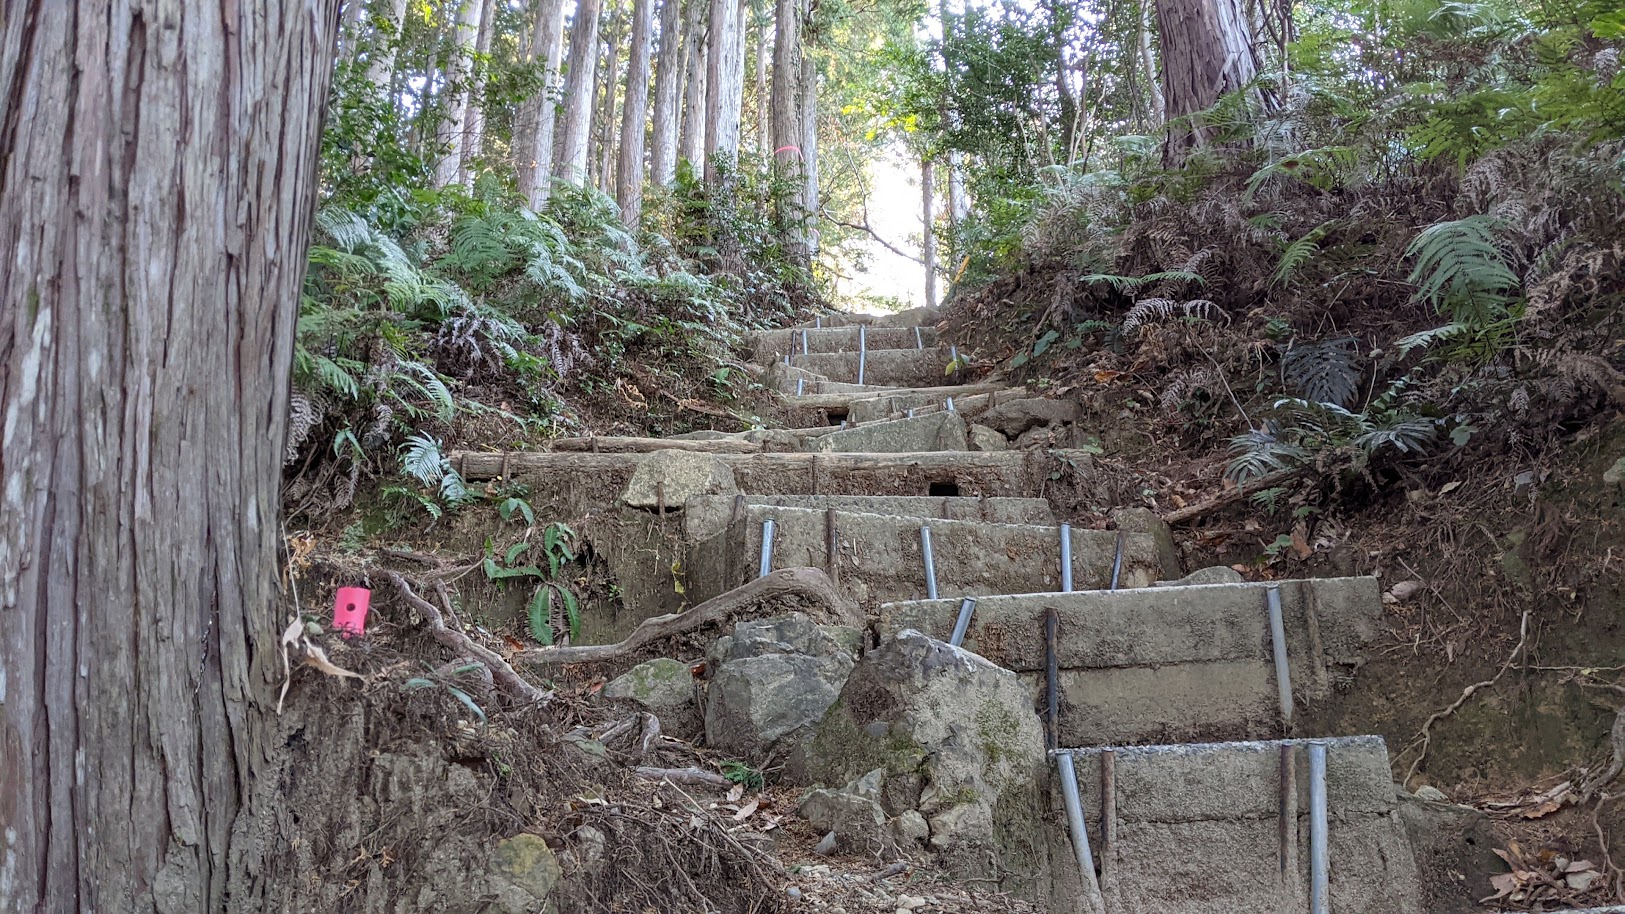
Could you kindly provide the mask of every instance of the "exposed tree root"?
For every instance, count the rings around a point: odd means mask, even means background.
[[[1456,712],[1479,690],[1495,685],[1524,651],[1527,641],[1531,611],[1525,609],[1520,622],[1520,640],[1492,678],[1472,684],[1463,689],[1462,693],[1450,706],[1429,716],[1423,725],[1417,739],[1406,749],[1417,748],[1418,753],[1402,782],[1407,790],[1426,758],[1431,740],[1431,729],[1434,724]]]
[[[435,640],[459,655],[471,655],[486,665],[498,687],[511,696],[529,702],[545,702],[551,700],[553,693],[536,687],[519,675],[507,661],[493,651],[476,643],[461,632],[447,626],[443,615],[437,607],[417,595],[403,576],[397,572],[389,570],[378,571],[393,584],[404,599],[427,618]]]
[[[638,777],[650,780],[668,780],[674,783],[730,789],[733,785],[727,778],[720,774],[693,767],[674,769],[639,766],[633,770]]]
[[[1162,516],[1164,521],[1171,525],[1193,520],[1234,503],[1253,493],[1276,486],[1299,477],[1305,472],[1303,468],[1289,468],[1266,474],[1256,479],[1223,491],[1182,508],[1167,513]]]
[[[821,569],[802,567],[776,571],[706,601],[682,613],[662,615],[645,620],[623,641],[609,645],[591,645],[528,649],[520,655],[525,662],[546,665],[559,665],[610,660],[622,657],[650,643],[694,630],[708,624],[723,621],[737,613],[764,603],[794,598],[821,605],[838,618],[851,618],[854,609]]]

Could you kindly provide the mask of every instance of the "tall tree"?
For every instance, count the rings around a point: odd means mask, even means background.
[[[686,0],[684,36],[684,85],[681,120],[679,157],[702,171],[706,146],[706,134],[708,91],[708,21],[710,0]]]
[[[1140,0],[1140,8],[1138,38],[1138,52],[1139,62],[1151,99],[1151,124],[1160,127],[1165,121],[1165,102],[1162,87],[1157,75],[1157,67],[1152,48],[1152,25],[1151,20],[1152,0]]]
[[[476,44],[476,64],[470,76],[471,83],[460,162],[459,181],[465,184],[472,184],[475,163],[482,150],[484,137],[485,117],[483,93],[485,74],[496,20],[496,0],[478,0],[481,7],[479,32]]]
[[[588,155],[594,96],[593,92],[595,71],[598,54],[598,27],[600,0],[578,0],[571,25],[568,70],[565,88],[564,128],[560,150],[554,171],[559,178],[571,184],[583,185],[588,177]]]
[[[680,99],[684,69],[684,41],[681,32],[682,0],[663,0],[660,4],[658,51],[654,80],[654,94],[650,150],[650,180],[660,186],[669,185],[675,177]]]
[[[216,912],[249,894],[243,856],[232,852],[233,823],[256,814],[250,796],[266,730],[283,620],[275,611],[277,522],[295,328],[316,180],[317,149],[338,26],[337,0],[195,0],[182,8],[169,0],[80,0],[7,5],[0,28],[0,250],[0,514],[0,767],[7,785],[0,803],[0,896],[7,911]]]
[[[818,123],[817,119],[819,92],[817,65],[812,52],[818,33],[815,26],[818,0],[809,0],[802,26],[801,56],[800,107],[802,122],[801,146],[804,180],[803,203],[809,257],[816,257],[819,249],[819,239],[817,219],[820,207]]]
[[[616,171],[616,197],[623,221],[630,227],[636,227],[640,219],[644,178],[645,133],[648,111],[653,0],[634,0],[633,15],[618,161]]]
[[[368,74],[370,80],[381,89],[387,90],[393,82],[395,59],[398,51],[400,35],[406,11],[406,0],[388,0],[388,21],[374,23],[381,28],[374,33],[372,52],[373,56],[369,63]]]
[[[706,58],[707,71],[706,82],[705,173],[708,181],[716,182],[720,176],[717,170],[720,160],[726,169],[738,154],[740,98],[736,88],[741,69],[735,57],[739,43],[738,14],[739,0],[710,0]]]
[[[806,8],[804,0],[776,0],[775,33],[771,94],[772,124],[771,139],[774,161],[781,174],[793,187],[785,211],[779,216],[792,251],[802,261],[808,260],[807,225],[809,214],[806,197],[806,179],[803,149],[803,105],[802,28]]]
[[[922,212],[922,252],[921,257],[924,269],[924,295],[926,307],[934,308],[937,304],[937,277],[935,223],[935,178],[933,161],[927,156],[922,156],[921,163]]]
[[[1257,76],[1258,62],[1247,14],[1240,0],[1157,0],[1157,14],[1163,63],[1163,90],[1166,120],[1171,121],[1197,114],[1213,105],[1220,95],[1243,88]],[[1164,148],[1164,161],[1169,164],[1179,162],[1190,147],[1204,144],[1212,135],[1211,129],[1193,121],[1188,129],[1171,129]]]
[[[479,22],[483,4],[482,0],[460,0],[456,5],[457,13],[451,61],[443,75],[450,91],[440,118],[436,139],[438,157],[435,175],[436,186],[445,187],[457,181],[461,167]]]
[[[535,13],[530,51],[531,59],[543,61],[541,89],[526,102],[522,111],[522,121],[529,124],[520,147],[519,186],[531,209],[540,210],[546,203],[551,187],[550,179],[554,170],[554,146],[558,107],[556,98],[559,82],[562,48],[564,0],[535,0]]]
[[[772,54],[768,27],[769,21],[768,12],[762,0],[753,0],[751,7],[756,28],[754,81],[755,123],[754,142],[757,150],[764,156],[770,154],[772,130],[769,103],[770,99],[768,62]]]
[[[602,59],[599,63],[596,93],[598,105],[593,118],[591,168],[595,186],[607,192],[613,192],[612,171],[614,157],[615,115],[618,98],[619,54],[627,24],[626,11],[618,5],[610,11],[607,35],[602,48]],[[610,0],[613,5],[618,0]]]

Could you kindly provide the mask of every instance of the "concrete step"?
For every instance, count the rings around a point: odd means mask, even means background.
[[[872,349],[863,356],[863,377],[859,377],[860,354],[855,351],[790,355],[789,366],[819,374],[833,382],[856,383],[879,386],[902,387],[939,385],[957,380],[947,370],[950,360],[949,350],[942,346],[926,349]]]
[[[1107,911],[1167,914],[1308,914],[1310,877],[1309,766],[1307,740],[1059,750],[1072,757]],[[1384,741],[1375,735],[1321,739],[1326,746],[1330,911],[1379,914],[1422,914],[1425,908],[1420,879],[1409,838],[1397,812],[1399,804]],[[1102,758],[1111,757],[1111,784],[1106,783]],[[1059,802],[1054,817],[1065,821]]]
[[[794,409],[823,410],[836,418],[852,418],[857,422],[889,417],[894,412],[945,402],[947,397],[953,397],[957,408],[962,398],[993,394],[999,403],[1024,394],[1024,390],[997,383],[976,383],[972,384],[903,388],[829,384],[825,386],[856,388],[849,390],[832,390],[822,393],[813,392],[811,385],[803,395],[791,395],[783,398],[784,405]]]
[[[966,422],[958,413],[942,411],[919,416],[865,423],[807,439],[805,450],[816,452],[902,453],[938,451],[969,451]]]
[[[1274,669],[1267,583],[1246,583],[986,597],[977,601],[963,646],[1019,674],[1038,695],[1045,682],[1045,615],[1050,608],[1058,613],[1057,653],[1061,701],[1058,737],[1063,745],[1254,738],[1281,734],[1282,714]],[[1330,697],[1335,682],[1364,661],[1364,649],[1378,636],[1382,605],[1375,577],[1278,581],[1294,705],[1298,712]],[[958,599],[889,603],[880,609],[882,636],[909,627],[948,641],[961,605]]]
[[[921,598],[928,593],[920,522],[913,518],[845,511],[835,512],[759,505],[743,507],[721,531],[696,530],[688,557],[689,593],[696,600],[709,598],[757,577],[763,541],[763,521],[775,522],[771,567],[813,566],[826,569],[848,596],[872,614],[884,603]],[[956,597],[1052,591],[1060,588],[1060,528],[1052,525],[1000,524],[953,520],[929,521],[938,593]],[[1071,530],[1072,562],[1075,587],[1102,587],[1110,583],[1117,533],[1079,528]],[[1150,534],[1125,534],[1121,578],[1124,587],[1149,586],[1160,570],[1154,539]]]
[[[753,454],[690,454],[695,461],[716,461],[735,484],[733,490],[762,495],[868,495],[1026,497],[1041,492],[1051,472],[1074,466],[1086,474],[1094,459],[1084,451],[1059,449],[1049,452],[938,452],[905,454],[775,453]],[[615,505],[641,463],[655,455],[630,453],[620,454],[454,451],[448,459],[465,480],[481,482],[502,477],[529,486],[527,499],[538,512],[574,517],[591,510]],[[696,492],[680,492],[679,480],[673,479],[666,490],[673,506]]]
[[[839,327],[866,324],[872,327],[899,327],[930,326],[936,324],[941,318],[940,308],[916,307],[893,313],[877,314],[834,312],[798,325],[797,328]]]
[[[742,495],[738,496],[706,496],[691,498],[684,507],[684,529],[691,538],[706,538],[722,531],[735,512],[750,507],[771,507],[826,511],[851,512],[908,518],[923,523],[945,520],[977,521],[1004,524],[1052,525],[1055,521],[1049,501],[1038,498],[1000,498],[877,496],[776,496]]]
[[[759,364],[765,364],[789,354],[858,351],[861,343],[872,349],[922,349],[936,346],[938,332],[931,327],[864,328],[861,332],[857,326],[811,329],[787,329],[764,331],[752,335],[747,342],[750,357]]]

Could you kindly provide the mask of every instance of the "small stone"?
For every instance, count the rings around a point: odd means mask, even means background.
[[[820,841],[815,847],[813,851],[816,855],[827,856],[833,853],[836,847],[837,841],[837,837],[835,831],[830,831]]]
[[[1424,785],[1415,792],[1415,796],[1419,799],[1430,802],[1443,803],[1449,802],[1448,798],[1442,791],[1435,787],[1430,785]]]
[[[1602,478],[1604,483],[1610,485],[1625,485],[1625,457],[1621,457],[1615,462],[1611,468],[1604,472]]]
[[[907,895],[900,895],[897,902],[899,910],[910,911],[923,907],[927,904],[927,900],[923,897]]]
[[[1586,892],[1595,886],[1597,882],[1603,878],[1602,872],[1594,869],[1567,874],[1564,878],[1568,887],[1577,892]]]
[[[791,886],[787,888],[786,893],[788,898],[793,901],[799,900],[802,896],[802,891],[797,887]]]

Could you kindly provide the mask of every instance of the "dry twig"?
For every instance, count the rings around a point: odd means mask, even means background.
[[[1462,693],[1450,706],[1429,716],[1423,725],[1418,737],[1406,751],[1419,747],[1418,755],[1410,767],[1402,784],[1409,790],[1411,781],[1418,772],[1427,755],[1431,739],[1431,728],[1438,721],[1451,715],[1461,708],[1474,694],[1483,689],[1495,685],[1522,653],[1527,643],[1528,629],[1531,611],[1525,610],[1521,619],[1519,641],[1493,677],[1467,686]]]
[[[508,662],[495,652],[475,642],[463,633],[448,627],[440,610],[432,604],[417,595],[403,576],[394,571],[382,570],[381,574],[388,579],[407,602],[426,617],[435,640],[460,655],[472,655],[486,665],[498,686],[510,695],[528,702],[548,702],[554,693],[537,688],[518,674]]]

